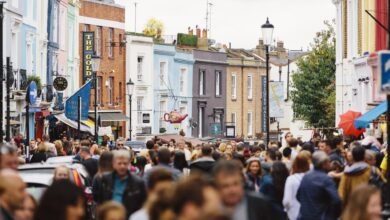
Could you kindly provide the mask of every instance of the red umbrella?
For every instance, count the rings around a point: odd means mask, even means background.
[[[365,132],[365,129],[358,130],[354,125],[354,120],[362,115],[360,112],[349,111],[339,116],[340,117],[339,128],[342,128],[343,130],[344,135],[349,135],[353,136],[358,137],[364,132]]]

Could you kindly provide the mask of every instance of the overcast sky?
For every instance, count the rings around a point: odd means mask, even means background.
[[[226,44],[231,42],[233,48],[254,48],[257,44],[258,40],[261,36],[261,26],[265,21],[268,16],[271,23],[275,26],[274,37],[277,40],[283,40],[287,49],[307,49],[316,32],[322,29],[324,20],[332,20],[335,16],[335,7],[330,0],[209,0],[213,5],[211,9],[211,38],[221,43]],[[137,2],[137,32],[141,32],[148,19],[153,17],[162,21],[165,26],[165,35],[175,35],[179,32],[186,33],[188,26],[195,28],[196,24],[205,29],[206,23],[206,12],[207,0],[114,0],[119,4],[126,5],[126,29],[130,31],[134,31],[134,2]]]

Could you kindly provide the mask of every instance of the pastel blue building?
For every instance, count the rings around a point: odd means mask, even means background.
[[[23,21],[20,27],[20,33],[19,37],[20,47],[20,58],[19,67],[21,70],[25,70],[27,76],[30,75],[37,75],[37,37],[38,33],[37,23],[38,23],[37,16],[37,0],[23,0],[21,5],[20,4]],[[35,133],[34,113],[30,113],[30,118],[29,129],[30,137],[34,137]]]
[[[192,52],[175,48],[175,45],[161,44],[154,44],[154,77],[153,87],[155,96],[154,97],[154,109],[153,134],[166,133],[170,134],[179,133],[182,129],[189,138],[191,136],[192,130],[190,123],[192,112],[192,85],[193,67],[194,61]],[[183,115],[188,114],[187,118],[180,124],[174,124],[164,121],[164,115],[172,111],[180,112]]]

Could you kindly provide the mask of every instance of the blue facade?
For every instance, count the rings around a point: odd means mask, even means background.
[[[160,128],[165,128],[166,132],[164,133],[178,133],[181,129],[185,132],[186,136],[191,136],[192,130],[189,123],[192,113],[192,79],[194,59],[192,53],[176,49],[174,45],[154,45],[154,77],[153,87],[155,96],[154,97],[154,108],[153,133],[156,134],[160,133]],[[168,113],[172,111],[177,111],[189,115],[180,125],[174,125],[164,121],[163,118],[165,113]]]
[[[58,0],[48,0],[48,23],[47,27],[48,37],[48,41],[47,64],[47,85],[52,85],[53,81],[53,74],[57,74],[58,59],[57,56],[59,48],[59,13],[60,1]]]
[[[20,56],[19,69],[25,69],[28,75],[37,75],[37,64],[36,60],[37,48],[37,38],[36,40],[37,32],[37,27],[33,25],[37,23],[37,0],[23,0],[20,5],[23,18],[23,22],[20,27],[20,33],[19,37],[20,47],[20,52],[21,50]],[[35,126],[34,113],[30,113],[30,117],[29,128],[30,137],[35,137]]]

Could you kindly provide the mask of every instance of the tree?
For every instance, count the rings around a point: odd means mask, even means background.
[[[150,36],[156,39],[161,39],[161,36],[164,31],[164,26],[163,22],[158,20],[154,18],[150,18],[152,19],[149,19],[143,31],[143,34]]]
[[[336,68],[335,63],[335,35],[333,23],[326,21],[324,23],[326,27],[325,29],[317,33],[316,36],[310,46],[312,51],[310,54],[299,59],[297,63],[298,70],[292,75],[292,93],[293,110],[296,118],[307,121],[309,125],[317,128],[324,127],[334,127],[335,123],[335,72]]]

